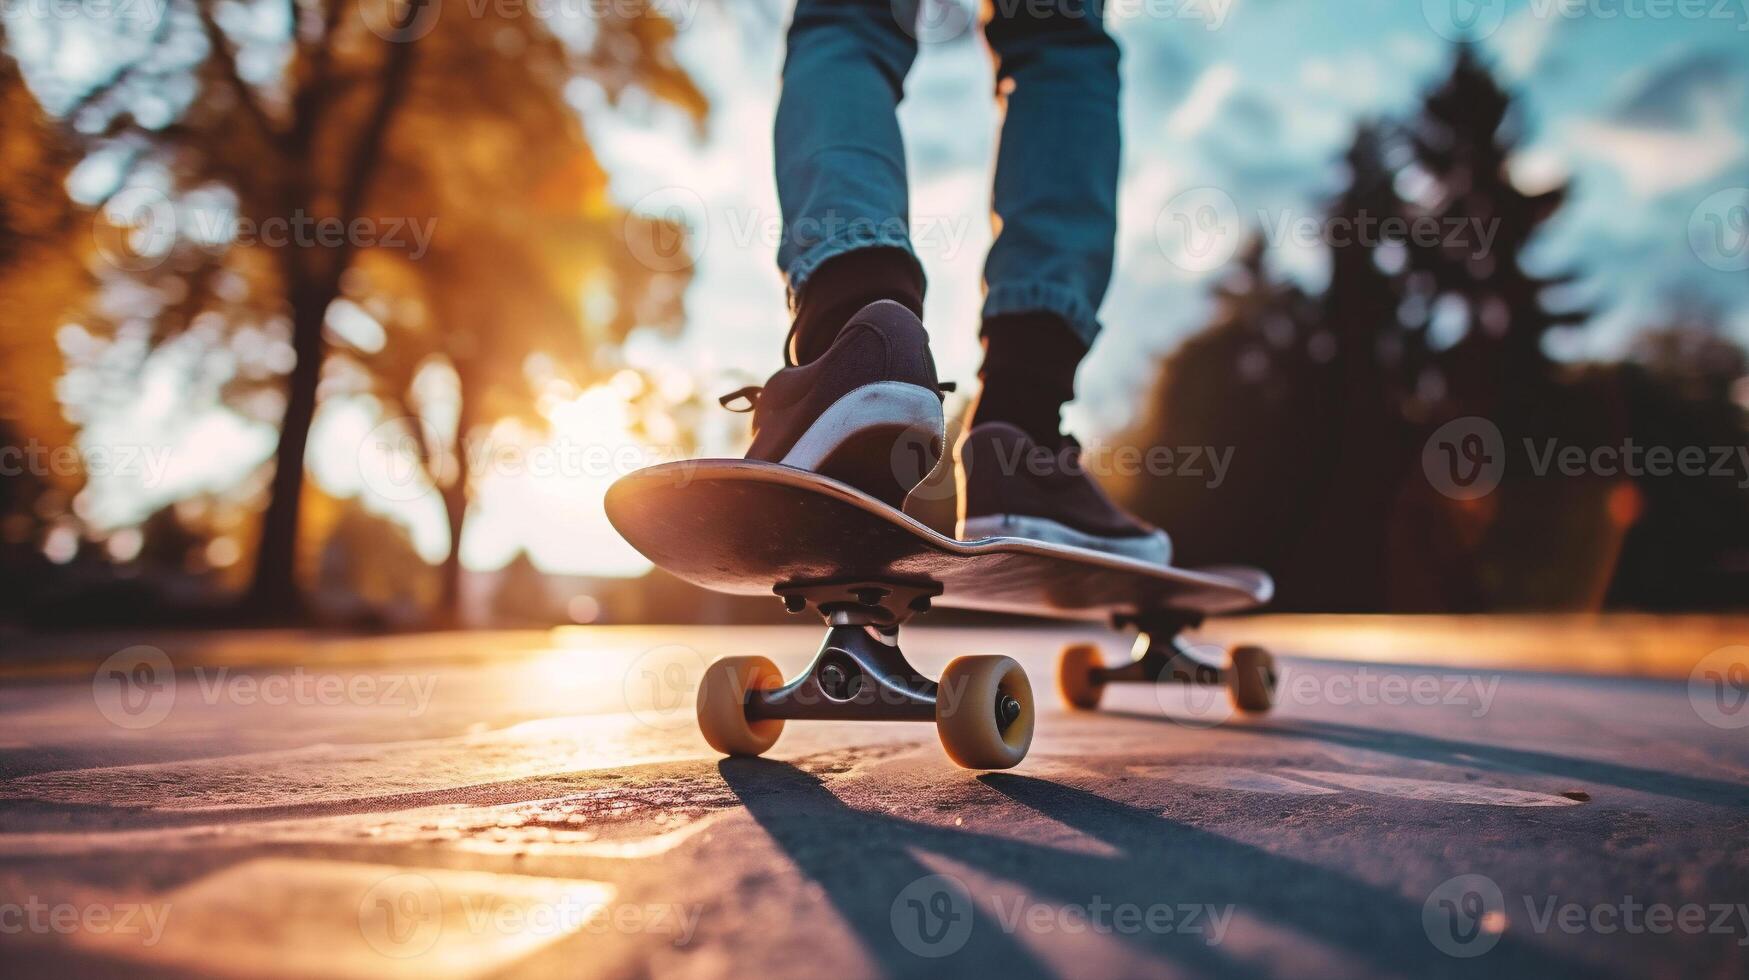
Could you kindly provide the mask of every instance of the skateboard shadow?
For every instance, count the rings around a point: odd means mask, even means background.
[[[935,923],[919,918],[916,932],[906,935],[923,953],[907,949],[898,933],[909,924],[899,917],[911,914],[909,909],[894,910],[905,890],[915,882],[936,873],[911,854],[911,847],[925,844],[933,828],[850,807],[827,789],[817,777],[789,764],[762,758],[725,758],[718,765],[721,776],[748,811],[808,879],[820,886],[835,910],[886,975],[958,976],[979,971],[1010,977],[1047,977],[1053,974],[1010,935],[999,929],[975,903],[968,909],[949,907]],[[971,932],[961,948],[949,936],[930,933],[931,926],[944,927],[952,916],[971,914]],[[916,914],[930,913],[928,887],[918,897],[926,903]]]
[[[1127,901],[1181,901],[1228,908],[1279,936],[1283,932],[1337,948],[1342,955],[1337,971],[1356,964],[1380,975],[1475,976],[1475,964],[1447,956],[1433,946],[1423,918],[1424,897],[1411,898],[1320,865],[1285,856],[1074,787],[1014,774],[990,774],[980,777],[996,791],[1041,814],[1115,847],[1120,853],[1099,870],[1099,888],[1124,889]],[[1487,955],[1488,972],[1533,976],[1561,975],[1577,965],[1504,932]],[[1295,967],[1292,950],[1280,952],[1276,972],[1294,973],[1324,969],[1316,962]]]
[[[1219,731],[1242,735],[1260,735],[1319,742],[1392,754],[1405,758],[1467,768],[1490,766],[1503,771],[1526,771],[1718,806],[1741,807],[1749,805],[1749,786],[1683,774],[1529,749],[1501,746],[1335,722],[1281,719],[1224,726]],[[1122,712],[1122,716],[1177,724],[1165,717],[1138,712]]]
[[[937,873],[914,855],[918,851],[934,853],[1016,886],[1035,902],[1087,905],[1093,897],[1113,901],[1102,880],[1111,860],[956,828],[933,825],[854,808],[843,802],[814,776],[788,764],[764,759],[723,759],[719,771],[753,816],[811,880],[820,885],[837,911],[888,975],[1000,975],[1005,977],[1047,977],[1059,975],[1026,947],[1012,918],[1005,924],[987,896],[972,890],[970,936],[963,948],[941,958],[924,958],[906,947],[905,940],[915,941],[912,923],[893,914],[902,892],[919,879]],[[1196,972],[1236,977],[1266,976],[1197,936],[1137,934],[1117,938],[1152,940],[1147,952],[1168,955]],[[1143,907],[1167,901],[1157,890],[1138,903]]]
[[[978,894],[980,882],[970,882],[973,929],[963,949],[937,960],[916,956],[897,936],[908,925],[894,914],[902,892],[917,879],[936,873],[916,855],[926,851],[1003,883],[1009,892],[1050,907],[1198,907],[1222,916],[1238,932],[1216,939],[1209,916],[1197,934],[1140,929],[1108,932],[1101,940],[1122,942],[1144,958],[1160,958],[1192,974],[1263,978],[1291,968],[1292,951],[1267,948],[1286,936],[1336,946],[1342,963],[1362,964],[1380,974],[1454,975],[1468,971],[1433,948],[1422,926],[1422,902],[1301,860],[1285,857],[1076,788],[1016,774],[985,774],[978,780],[994,794],[1107,845],[1113,853],[1093,854],[856,809],[842,801],[813,776],[783,762],[737,758],[720,763],[720,772],[752,816],[824,894],[887,974],[961,974],[971,967],[981,974],[1036,976],[1056,973],[1027,949],[1026,920],[1002,914],[995,895]],[[1547,974],[1571,968],[1567,961],[1504,934],[1489,956],[1490,966]],[[1057,938],[1045,933],[1030,939],[1045,946]]]

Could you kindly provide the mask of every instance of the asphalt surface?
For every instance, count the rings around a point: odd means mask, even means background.
[[[791,672],[807,662],[819,629],[617,629],[328,641],[298,635],[78,642],[33,638],[0,664],[0,974],[11,976],[798,976],[952,975],[1053,976],[1746,976],[1749,960],[1749,692],[1743,649],[1713,652],[1735,623],[1695,632],[1673,620],[1631,678],[1575,671],[1611,627],[1534,636],[1534,623],[1476,625],[1478,633],[1523,647],[1522,670],[1452,663],[1451,624],[1408,628],[1373,620],[1345,627],[1367,637],[1365,662],[1285,656],[1281,705],[1266,718],[1231,718],[1223,702],[1177,688],[1114,688],[1100,713],[1067,713],[1052,693],[1054,652],[1068,639],[1100,639],[1115,662],[1126,644],[1103,630],[906,630],[905,647],[927,673],[963,652],[1007,652],[1028,668],[1041,708],[1032,754],[1011,772],[978,775],[950,765],[929,725],[791,723],[767,760],[719,760],[694,730],[690,692],[705,662],[721,654],[766,653]],[[1267,635],[1283,652],[1341,653],[1342,631],[1258,619],[1224,624],[1227,636]],[[1445,666],[1416,666],[1418,648]]]

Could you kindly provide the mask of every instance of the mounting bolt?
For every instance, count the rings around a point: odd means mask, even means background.
[[[880,602],[888,593],[885,589],[870,587],[854,589],[853,594],[860,604],[866,606],[878,606]]]
[[[798,594],[790,594],[782,597],[786,611],[790,613],[798,613],[803,612],[806,608],[807,603],[805,597]]]
[[[920,613],[925,613],[931,610],[931,597],[927,595],[920,595],[910,603],[910,608],[914,611]]]
[[[823,665],[819,668],[817,680],[823,692],[830,698],[837,701],[853,700],[863,688],[863,678],[860,672],[844,664],[833,662]]]

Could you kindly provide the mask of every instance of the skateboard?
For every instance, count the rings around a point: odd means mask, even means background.
[[[1007,656],[963,656],[949,662],[937,682],[926,679],[908,663],[897,642],[901,625],[936,606],[1060,619],[1106,621],[1139,634],[1131,663],[1107,668],[1094,644],[1071,644],[1058,659],[1058,688],[1072,708],[1094,709],[1108,684],[1131,682],[1225,685],[1238,710],[1261,713],[1273,705],[1277,674],[1271,654],[1255,646],[1234,647],[1225,662],[1215,662],[1184,644],[1181,634],[1211,615],[1241,611],[1267,603],[1274,589],[1268,574],[1251,568],[1166,568],[1085,549],[1009,537],[962,541],[946,537],[856,488],[808,471],[773,463],[742,460],[690,460],[649,466],[616,480],[606,495],[606,514],[619,533],[654,564],[693,584],[728,594],[779,596],[791,613],[817,613],[829,631],[809,668],[787,682],[769,658],[727,657],[709,666],[699,688],[697,711],[702,734],[713,747],[728,755],[758,755],[773,745],[787,720],[933,721],[948,756],[967,769],[1002,769],[1018,764],[1030,746],[1035,716],[1031,685],[1019,664]]]

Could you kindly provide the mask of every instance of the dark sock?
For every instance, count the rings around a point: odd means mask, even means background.
[[[918,261],[903,249],[886,247],[859,248],[834,257],[821,264],[808,279],[796,302],[795,316],[788,342],[788,353],[792,364],[807,364],[826,351],[847,321],[866,305],[884,299],[900,302],[921,318],[924,279]]]
[[[971,413],[970,425],[996,421],[1016,425],[1044,446],[1055,446],[1060,440],[1060,410],[1072,397],[1076,369],[1088,349],[1061,318],[1044,312],[995,316],[985,321],[981,333],[985,355],[978,375],[983,385]]]

